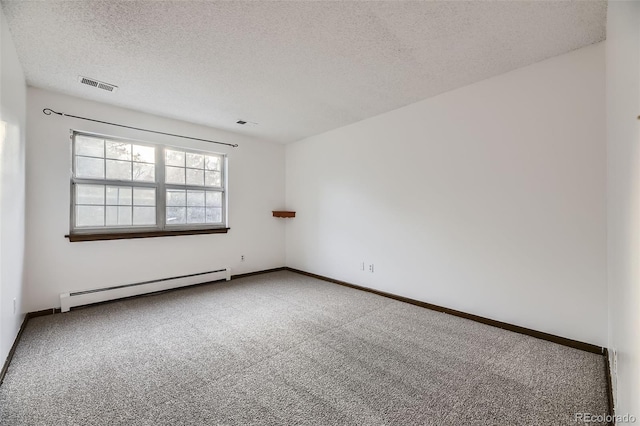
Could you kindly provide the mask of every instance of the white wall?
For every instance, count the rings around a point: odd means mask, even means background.
[[[297,217],[286,224],[287,266],[502,321],[602,346],[607,344],[605,197],[605,51],[602,43],[535,64],[286,146],[286,207],[297,211]],[[374,274],[358,270],[362,261],[375,264]]]
[[[231,266],[234,274],[280,267],[284,265],[284,222],[271,216],[271,211],[284,205],[284,146],[214,129],[66,96],[29,87],[27,101],[27,286],[26,309],[32,311],[59,306],[59,293],[101,287],[205,271],[222,266]],[[229,168],[229,233],[204,235],[71,243],[64,237],[69,231],[70,180],[71,160],[70,129],[89,131],[116,136],[227,153]],[[240,144],[237,148],[162,136],[64,117],[43,115],[43,107],[71,114],[161,131]],[[245,255],[245,262],[240,262],[240,255]]]
[[[25,174],[26,86],[24,76],[3,12],[0,7],[1,46],[0,51],[0,181],[0,366],[4,363],[24,318],[22,307],[23,293],[24,248]],[[14,298],[17,306],[14,314]]]
[[[612,1],[608,4],[606,54],[607,78],[607,137],[608,181],[608,271],[609,293],[609,344],[612,369],[616,368],[613,361],[613,352],[617,351],[617,374],[613,373],[616,414],[631,414],[640,420],[640,121],[636,118],[640,113],[640,3]]]

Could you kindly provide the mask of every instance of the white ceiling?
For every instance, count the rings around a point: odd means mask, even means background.
[[[2,1],[2,5],[29,84],[72,95],[281,142],[291,142],[370,117],[514,69],[600,41],[605,39],[606,1],[493,1],[449,2],[439,1],[325,2],[287,1]],[[78,83],[79,74],[120,86],[113,94]],[[252,127],[234,124],[239,119],[260,123]],[[76,115],[83,111],[64,111]]]

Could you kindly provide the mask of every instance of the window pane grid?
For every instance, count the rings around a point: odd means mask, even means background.
[[[193,227],[224,225],[224,155],[141,145],[129,142],[91,136],[75,133],[74,138],[74,170],[72,184],[76,186],[73,193],[74,218],[72,228],[88,229],[133,228],[140,226],[162,229],[166,226]],[[160,200],[156,200],[156,190],[161,194]],[[160,182],[156,173],[157,167],[160,171]]]
[[[82,184],[76,184],[76,227],[104,227],[137,226],[155,226],[156,196],[154,188],[110,185]]]
[[[166,225],[203,224],[211,224],[222,223],[222,192],[190,189],[167,189],[166,194]]]
[[[167,161],[165,173],[165,184],[183,185],[191,187],[205,187],[222,188],[222,160],[220,156],[194,153],[183,151],[172,150],[168,149],[165,153],[165,157]]]
[[[75,157],[75,177],[82,178],[105,179],[117,181],[155,181],[155,147],[151,147],[129,143],[83,137],[76,138]]]

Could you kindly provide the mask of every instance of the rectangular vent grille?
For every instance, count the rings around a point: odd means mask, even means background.
[[[118,87],[114,85],[89,78],[81,76],[79,76],[79,82],[90,86],[111,92],[115,92],[116,91]]]
[[[96,87],[98,86],[98,82],[97,81],[88,79],[83,77],[81,80],[82,83],[85,84],[90,85]]]
[[[110,91],[114,91],[115,87],[115,86],[105,84],[101,83],[98,83],[98,88],[106,90],[112,92]]]

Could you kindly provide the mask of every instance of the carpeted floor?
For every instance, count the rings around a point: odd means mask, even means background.
[[[606,414],[607,404],[603,357],[289,272],[282,271],[101,305],[29,320],[0,392],[0,424],[5,425],[410,425],[575,425],[575,413]]]

